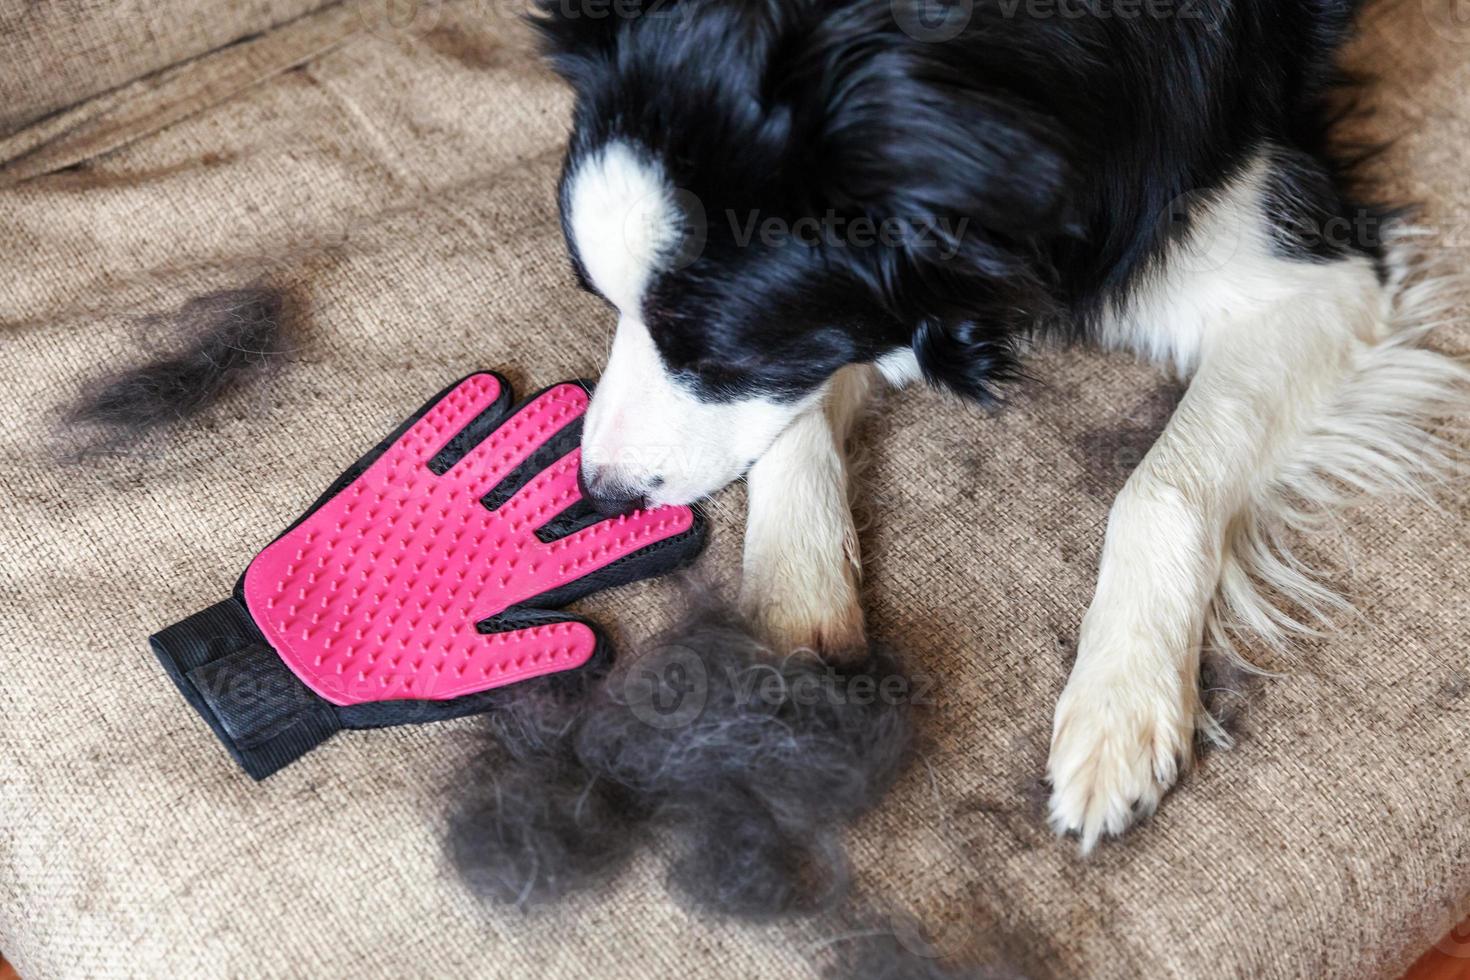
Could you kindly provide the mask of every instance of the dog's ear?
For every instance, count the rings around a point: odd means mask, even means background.
[[[568,3],[564,0],[530,0],[526,18],[539,38],[542,54],[553,70],[576,88],[594,79],[598,69],[607,63],[614,53],[619,31],[641,19],[661,13],[663,7],[673,5],[667,0],[611,0],[603,4]]]
[[[882,229],[885,222],[895,231],[876,249],[846,249],[843,259],[894,316],[913,328],[913,349],[927,378],[982,402],[995,397],[996,383],[1014,375],[1013,336],[1052,314],[1054,271],[1050,257],[1056,239],[1081,236],[1072,153],[1060,122],[999,80],[989,85],[985,68],[964,62],[975,50],[899,39],[855,57],[826,58],[820,107],[807,103],[808,112],[821,112],[820,161],[807,169],[820,184],[813,195],[840,214],[858,213]]]
[[[953,64],[956,55],[942,46],[913,42],[878,50],[858,59],[827,80],[821,148],[822,176],[828,196],[841,204],[855,205],[874,217],[917,223],[931,222],[952,229],[967,221],[975,232],[1014,239],[1073,231],[1075,181],[1059,122],[1011,91],[984,85],[985,70]]]
[[[1005,384],[1023,377],[1016,345],[1020,334],[1007,326],[988,320],[961,319],[948,321],[926,318],[919,322],[913,334],[911,345],[923,377],[932,384],[941,386],[982,405],[994,405],[1000,401]]]

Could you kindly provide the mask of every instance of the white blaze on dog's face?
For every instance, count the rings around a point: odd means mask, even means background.
[[[623,142],[612,142],[574,162],[563,188],[564,218],[570,245],[586,281],[618,311],[619,319],[609,358],[586,415],[582,450],[583,484],[596,504],[610,510],[640,501],[650,506],[690,503],[738,479],[769,446],[792,419],[821,395],[819,390],[800,398],[758,396],[714,400],[698,392],[695,380],[673,373],[653,338],[645,313],[648,291],[660,274],[670,268],[685,236],[684,218],[671,183],[658,165]]]

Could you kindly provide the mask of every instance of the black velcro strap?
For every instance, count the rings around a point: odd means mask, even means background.
[[[319,701],[283,663],[273,649],[257,643],[188,671],[187,677],[237,746],[254,749],[265,744],[315,710]]]
[[[149,640],[156,655],[187,701],[195,708],[245,771],[254,778],[263,779],[321,743],[341,727],[334,707],[310,692],[269,647],[241,604],[232,598],[208,608],[156,634]]]

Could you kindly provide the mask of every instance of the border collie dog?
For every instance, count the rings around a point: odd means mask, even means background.
[[[1412,488],[1456,463],[1430,422],[1463,405],[1465,369],[1414,343],[1444,307],[1433,280],[1420,275],[1394,213],[1360,198],[1328,133],[1341,86],[1333,55],[1351,29],[1355,0],[539,0],[535,20],[553,67],[575,88],[577,108],[559,197],[567,243],[580,284],[604,298],[619,318],[608,361],[585,421],[582,482],[599,510],[693,502],[744,476],[749,494],[742,598],[776,642],[836,656],[863,646],[856,543],[843,450],[854,418],[876,386],[922,380],[981,402],[993,401],[1028,346],[1054,337],[1135,351],[1191,379],[1181,405],[1112,506],[1094,598],[1081,623],[1075,666],[1056,707],[1048,770],[1053,828],[1079,835],[1084,851],[1151,810],[1191,758],[1195,735],[1225,739],[1198,697],[1201,647],[1231,650],[1243,633],[1272,646],[1345,603],[1293,558],[1282,539],[1352,491]]]

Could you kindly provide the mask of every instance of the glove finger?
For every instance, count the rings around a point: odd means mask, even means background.
[[[580,422],[589,401],[586,389],[577,383],[562,383],[546,389],[514,410],[491,432],[443,476],[459,482],[468,492],[485,499],[488,506],[494,507],[496,499],[515,494],[517,480],[525,482],[544,466],[542,449],[552,445],[558,447],[549,452],[565,452],[565,446],[577,444],[581,429],[567,430]]]
[[[313,690],[327,701],[340,706],[402,700],[440,701],[454,699],[547,674],[580,668],[597,653],[600,641],[595,631],[584,622],[563,616],[519,624],[505,613],[476,627],[465,623],[465,634],[447,645],[385,650],[375,655],[354,658],[341,673],[313,677]]]
[[[704,521],[689,507],[667,507],[603,519],[585,505],[577,476],[582,451],[575,447],[548,466],[537,460],[538,470],[497,508],[497,516],[516,534],[526,540],[534,533],[542,557],[534,557],[501,580],[501,586],[526,597],[517,602],[555,608],[593,591],[667,572],[691,559],[703,545]],[[514,480],[508,478],[492,497],[499,499]]]
[[[436,473],[448,472],[468,451],[502,423],[513,396],[508,381],[495,374],[483,371],[467,377],[437,397],[405,431],[393,439],[387,454],[387,464],[395,470],[402,465],[426,466]]]
[[[527,490],[549,471],[564,463],[568,455],[576,453],[576,458],[572,463],[571,478],[574,488],[576,481],[576,467],[580,461],[580,444],[583,428],[583,418],[579,415],[528,456],[489,491],[482,499],[483,505],[492,510],[501,510],[504,516],[510,517],[513,512],[505,508],[514,500],[524,500]],[[523,509],[518,503],[514,510],[522,520],[526,516],[518,512]],[[576,501],[567,501],[564,507]]]
[[[502,482],[485,501],[487,505],[498,505],[498,513],[511,530],[519,532],[539,532],[560,515],[584,502],[578,479],[581,451],[578,445],[559,438],[543,447],[547,449],[562,448],[562,454],[550,460],[536,460],[540,465],[517,487],[514,474]],[[543,543],[550,543],[562,535],[536,534]],[[579,436],[581,425],[567,427]],[[602,522],[600,517],[592,523]]]
[[[410,688],[389,688],[398,692],[388,698],[375,691],[354,699],[337,710],[345,727],[375,727],[442,720],[496,710],[543,695],[575,699],[585,696],[589,688],[605,671],[612,658],[612,650],[593,624],[559,613],[537,609],[512,609],[478,625],[486,645],[498,659],[482,657],[465,664],[462,676],[458,670],[442,672],[432,683],[425,678]]]
[[[581,454],[577,441],[581,432],[580,419],[547,444],[518,469],[526,472],[509,475],[485,500],[486,505],[497,510],[512,531],[533,531],[544,545],[567,541],[574,551],[590,539],[579,534],[602,527],[627,531],[595,542],[599,549],[606,545],[612,562],[643,546],[641,539],[627,536],[636,532],[645,534],[650,544],[688,531],[694,522],[674,515],[689,508],[664,508],[627,515],[628,520],[600,517],[585,500],[578,477]],[[553,458],[547,451],[561,448],[563,454]]]
[[[392,453],[384,472],[395,473],[400,465],[442,466],[446,470],[471,446],[497,425],[511,407],[513,393],[508,381],[494,372],[478,372],[441,391],[339,476],[286,531],[300,524]],[[469,392],[474,387],[483,387],[483,394],[470,401],[461,391]],[[436,447],[436,430],[455,433],[446,440],[437,438],[442,445]],[[471,437],[472,441],[460,448],[460,444]]]
[[[526,615],[521,611],[509,611],[477,625],[478,635],[469,642],[457,645],[452,657],[425,657],[415,661],[389,662],[377,681],[380,689],[373,699],[406,698],[441,700],[458,698],[548,674],[576,669],[586,664],[599,649],[599,636],[586,622],[545,613]]]
[[[706,534],[706,521],[693,507],[668,506],[603,520],[545,545],[548,560],[542,563],[545,587],[531,602],[541,606],[558,607],[596,591],[666,573],[690,562],[702,549]]]

